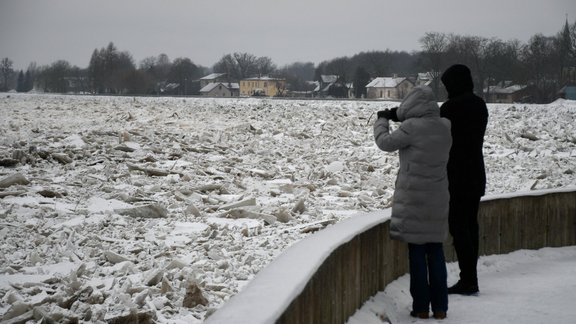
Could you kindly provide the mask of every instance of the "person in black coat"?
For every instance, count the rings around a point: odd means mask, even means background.
[[[441,116],[450,120],[452,125],[451,130],[453,141],[447,167],[449,183],[450,200],[449,209],[449,231],[452,236],[460,270],[460,277],[458,282],[448,289],[449,294],[457,294],[470,295],[478,293],[477,261],[479,256],[479,229],[477,216],[481,196],[485,195],[486,183],[486,178],[483,153],[483,142],[488,119],[488,111],[484,100],[473,93],[474,86],[470,70],[466,65],[457,64],[448,68],[442,75],[441,80],[448,93],[448,100],[441,105]]]

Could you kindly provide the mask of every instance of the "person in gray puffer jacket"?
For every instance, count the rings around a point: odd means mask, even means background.
[[[448,307],[447,286],[447,275],[442,243],[447,239],[448,231],[449,197],[447,171],[447,166],[452,139],[449,120],[440,117],[440,111],[432,89],[426,86],[415,86],[397,109],[378,111],[378,118],[374,125],[375,142],[380,149],[387,152],[399,151],[400,168],[397,176],[393,198],[390,231],[391,238],[408,243],[410,266],[410,289],[413,300],[413,310],[410,315],[421,318],[428,318],[430,305],[432,306],[433,316],[438,319],[445,318]],[[402,122],[399,127],[391,133],[390,120]]]

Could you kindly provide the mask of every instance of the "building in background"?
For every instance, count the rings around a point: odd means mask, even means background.
[[[392,76],[394,77],[379,77],[374,79],[366,86],[368,99],[379,99],[398,100],[402,100],[415,85],[412,81],[404,77]]]
[[[201,89],[200,88],[200,93],[202,96],[213,97],[238,97],[240,93],[239,87],[239,83],[219,82],[214,82],[208,84]]]
[[[285,96],[286,94],[286,83],[285,79],[268,77],[255,77],[241,80],[239,86],[240,90],[240,96],[264,96],[268,97]]]
[[[224,73],[213,73],[208,75],[201,78],[200,79],[200,89],[201,89],[207,86],[208,84],[213,83],[228,81],[227,79],[226,81],[226,74]]]
[[[576,100],[576,85],[567,85],[560,89],[559,94],[558,92],[559,97],[564,99],[571,100]]]
[[[491,103],[506,103],[525,102],[529,102],[530,96],[529,87],[525,85],[499,85],[495,86],[490,86],[484,90],[486,102]]]

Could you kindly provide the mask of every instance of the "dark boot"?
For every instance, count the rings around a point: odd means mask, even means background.
[[[459,280],[456,284],[448,288],[448,294],[472,295],[479,293],[479,289],[477,284],[468,284],[464,282],[460,281]]]
[[[429,317],[429,312],[419,312],[411,311],[410,315],[413,317],[421,319],[428,319]]]
[[[435,320],[436,319],[441,320],[446,318],[447,317],[447,313],[443,311],[437,311],[433,312],[433,316]]]

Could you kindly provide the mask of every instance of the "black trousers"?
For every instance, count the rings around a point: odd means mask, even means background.
[[[449,216],[449,229],[450,233],[453,238],[453,242],[457,257],[460,270],[460,281],[466,285],[478,285],[477,268],[477,263],[479,255],[479,236],[478,213],[480,200],[480,196],[463,193],[451,193]]]

